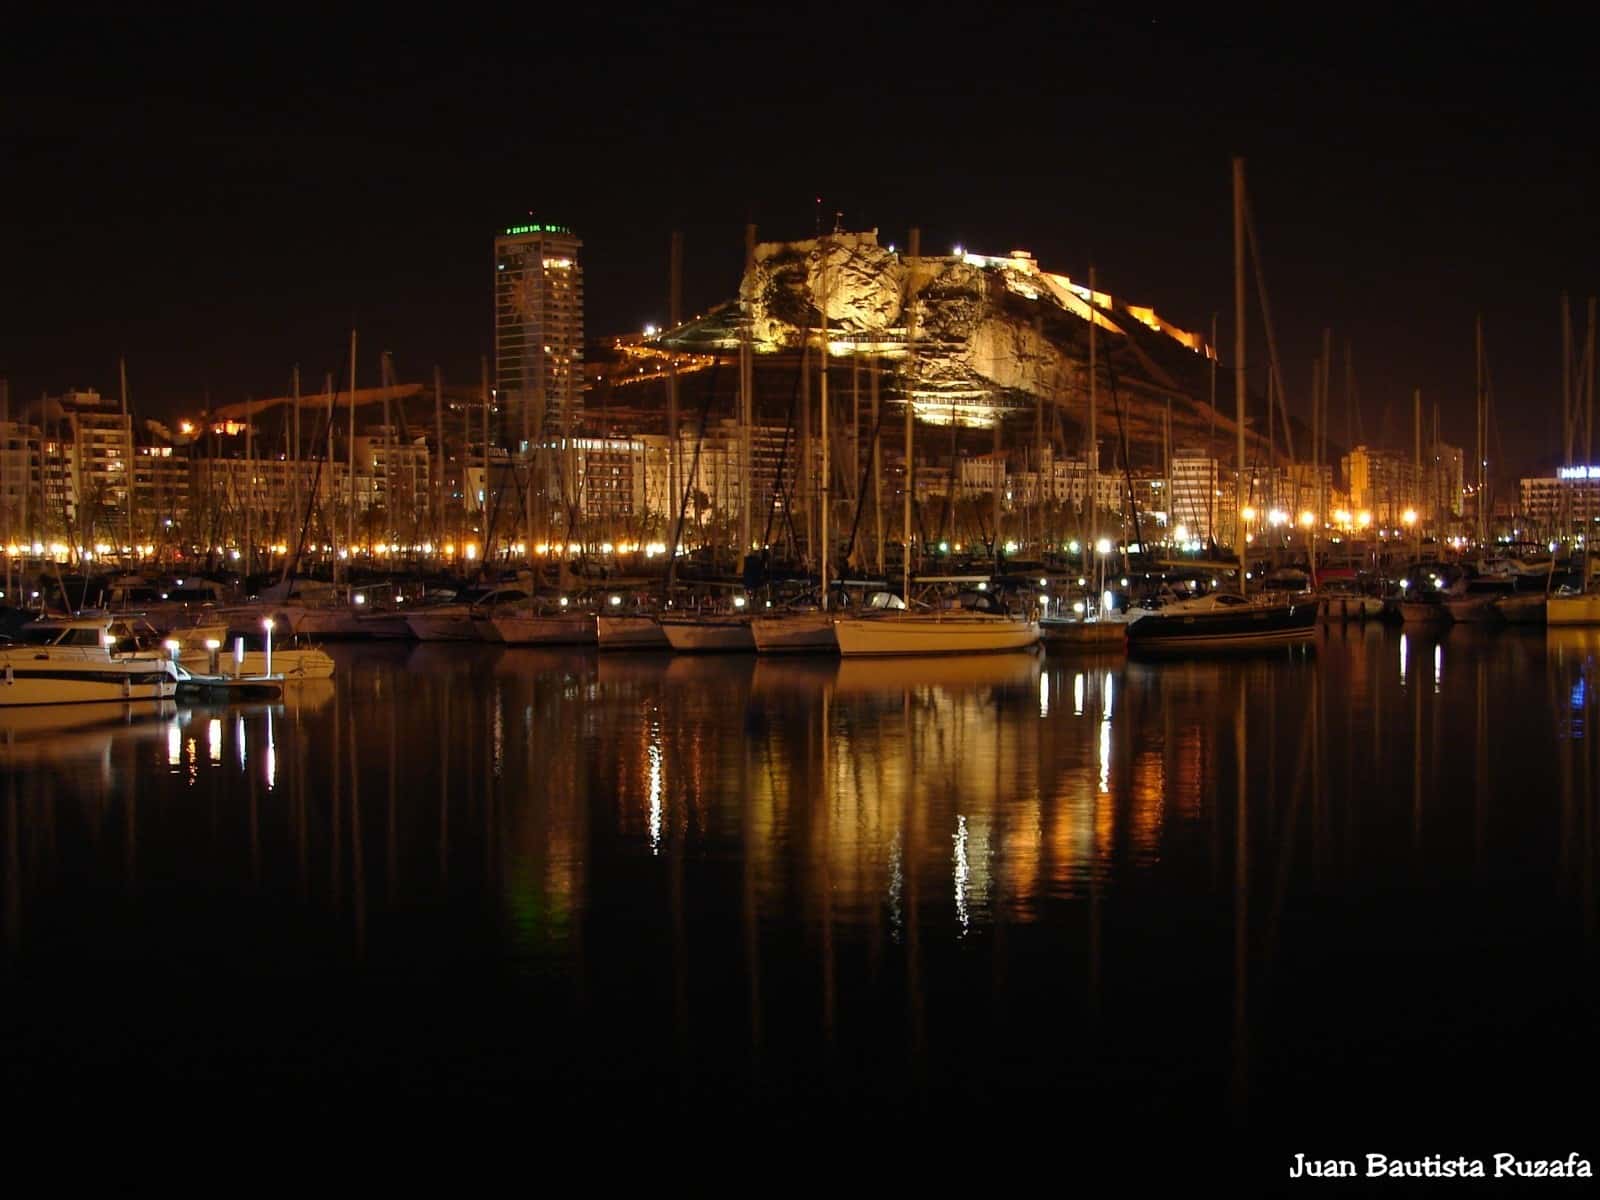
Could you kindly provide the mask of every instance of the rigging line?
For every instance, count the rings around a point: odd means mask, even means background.
[[[844,560],[848,563],[854,552],[868,486],[878,451],[878,445],[883,421],[888,405],[880,403],[876,419],[873,426],[871,444],[857,492],[857,500],[849,540],[844,552]]]
[[[334,417],[341,384],[335,382],[329,409],[324,415],[324,428],[321,440],[322,446],[317,455],[316,465],[306,509],[294,553],[285,565],[280,583],[291,584],[297,575],[298,565],[309,530],[313,511],[320,488],[320,482],[324,463],[331,453]],[[335,380],[343,380],[348,372],[349,360],[348,344],[344,350],[339,374],[335,376]],[[349,400],[353,407],[354,401],[353,394]],[[351,504],[355,500],[352,493]]]
[[[696,445],[689,472],[686,476],[683,495],[675,525],[673,540],[670,548],[665,581],[665,593],[669,595],[674,581],[677,551],[681,537],[683,522],[698,471],[708,417],[713,397],[717,372],[721,365],[722,357],[719,353],[714,359],[706,388],[698,425]]]
[[[774,485],[769,498],[769,510],[762,544],[770,549],[773,523],[777,510],[780,493],[785,499],[784,511],[786,523],[789,523],[789,490],[784,484],[784,476],[787,469],[788,454],[799,398],[804,357],[809,353],[809,327],[802,342],[801,363],[797,364],[794,387],[791,397],[778,464],[775,472]]]
[[[1135,500],[1132,481],[1130,456],[1116,375],[1112,360],[1112,355],[1108,353],[1105,360],[1105,368],[1118,423],[1125,479],[1128,490],[1128,501],[1133,523],[1136,543],[1143,549],[1144,542],[1138,515],[1138,506]]]

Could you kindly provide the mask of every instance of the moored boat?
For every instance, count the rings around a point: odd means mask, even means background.
[[[1546,624],[1551,625],[1589,625],[1600,624],[1600,592],[1559,592],[1548,596],[1546,608]]]
[[[749,617],[741,615],[685,615],[661,617],[659,625],[671,648],[679,652],[753,652],[756,648]]]
[[[1287,600],[1259,597],[1246,598],[1233,593],[1219,593],[1171,603],[1142,617],[1127,630],[1129,652],[1203,652],[1240,650],[1310,643],[1316,635],[1317,605],[1313,596]]]
[[[835,630],[836,615],[824,610],[788,612],[757,617],[751,621],[751,629],[757,651],[763,653],[837,653],[838,645]]]
[[[1122,649],[1126,646],[1128,626],[1132,623],[1124,613],[1086,620],[1081,618],[1043,617],[1038,622],[1040,639],[1048,649],[1063,649],[1080,648],[1100,650]]]
[[[656,617],[649,615],[618,615],[598,614],[595,619],[597,641],[601,650],[648,650],[669,648],[670,644]]]
[[[127,623],[106,617],[37,622],[24,629],[21,641],[0,649],[0,706],[171,699],[176,691],[179,670],[167,654],[142,646]]]
[[[581,612],[566,612],[548,613],[531,610],[500,611],[489,619],[497,635],[497,640],[509,645],[594,645],[596,640],[596,630],[592,614]]]
[[[1414,598],[1399,601],[1397,606],[1404,622],[1408,624],[1431,624],[1448,622],[1452,615],[1439,598],[1430,599]]]
[[[481,588],[469,591],[456,600],[448,603],[419,608],[404,616],[411,636],[422,641],[468,641],[485,640],[485,623],[491,626],[496,610],[502,607],[521,603],[529,599],[528,591],[520,586],[489,589]],[[499,640],[498,635],[488,640]]]
[[[1039,641],[1038,620],[962,610],[928,612],[895,611],[877,615],[839,618],[834,627],[840,653],[846,656],[885,655],[925,655],[998,652],[1026,649]]]
[[[1547,597],[1543,591],[1535,592],[1519,592],[1498,598],[1493,602],[1500,618],[1510,624],[1543,624],[1546,620],[1546,609]]]

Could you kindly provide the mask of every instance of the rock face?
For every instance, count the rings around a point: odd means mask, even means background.
[[[1017,250],[1004,257],[963,254],[921,257],[914,265],[870,231],[837,233],[805,241],[761,244],[740,286],[740,301],[750,315],[757,350],[795,349],[825,325],[834,355],[855,349],[890,358],[906,356],[908,340],[907,299],[914,296],[916,324],[916,394],[919,411],[926,420],[985,426],[1009,409],[1028,406],[1036,396],[1060,397],[1087,389],[1087,330],[1090,319],[1100,327],[1108,363],[1113,354],[1132,355],[1170,392],[1176,382],[1132,342],[1155,340],[1160,355],[1175,351],[1195,362],[1205,362],[1203,340],[1160,321],[1150,309],[1119,305],[1106,293],[1091,294],[1065,276],[1043,272],[1029,254]]]
[[[740,301],[752,310],[756,341],[772,347],[797,347],[807,329],[817,330],[825,307],[830,332],[848,337],[879,334],[896,327],[900,320],[906,269],[899,256],[877,242],[876,231],[830,235],[826,239],[786,243],[765,243],[756,248],[754,265],[740,283]]]

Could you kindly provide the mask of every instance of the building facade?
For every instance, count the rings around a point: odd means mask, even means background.
[[[564,226],[528,223],[509,226],[494,239],[494,328],[496,397],[503,421],[502,443],[522,448],[555,435],[570,436],[582,416],[583,340],[583,284],[580,257],[582,242]]]

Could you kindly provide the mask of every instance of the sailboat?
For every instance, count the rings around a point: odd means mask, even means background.
[[[913,610],[906,608],[867,615],[841,616],[833,626],[840,653],[845,656],[980,653],[1025,649],[1037,643],[1040,631],[1036,618],[955,610]],[[913,467],[914,406],[913,395],[917,372],[914,274],[920,257],[920,232],[912,229],[902,311],[906,314],[908,375],[905,396],[906,441],[903,522],[903,598],[908,605],[911,601],[911,522]]]
[[[1584,542],[1582,581],[1579,590],[1563,589],[1549,595],[1546,607],[1546,621],[1548,625],[1587,625],[1600,624],[1600,593],[1594,589],[1593,566],[1590,550],[1590,537],[1586,536]],[[1584,388],[1586,413],[1585,418],[1585,463],[1592,462],[1595,385],[1595,346],[1596,300],[1591,296],[1589,303],[1588,345],[1584,360],[1587,366]],[[1592,534],[1594,522],[1590,504],[1585,501],[1584,528]],[[1586,490],[1576,493],[1587,497],[1590,493]]]
[[[1239,556],[1239,593],[1213,593],[1168,604],[1129,625],[1127,635],[1129,652],[1180,653],[1248,649],[1309,643],[1315,636],[1317,613],[1315,597],[1309,594],[1287,600],[1247,594],[1247,550],[1242,528],[1237,539]],[[1246,479],[1245,426],[1246,392],[1245,351],[1245,218],[1244,159],[1233,159],[1235,265],[1235,370],[1238,480]]]

